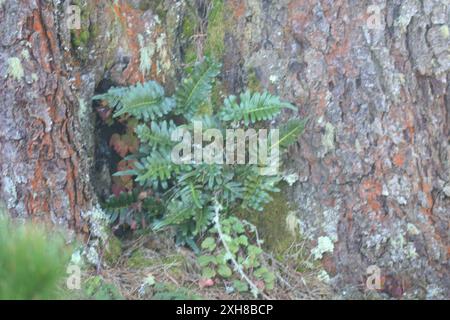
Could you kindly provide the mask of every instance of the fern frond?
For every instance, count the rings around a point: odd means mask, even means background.
[[[299,136],[303,133],[306,125],[307,119],[300,120],[298,119],[291,119],[280,129],[280,133],[278,145],[283,148],[287,148],[291,145],[298,141]],[[272,145],[272,149],[273,147],[276,145]]]
[[[212,85],[215,78],[220,73],[221,65],[212,60],[206,58],[205,61],[197,65],[194,70],[192,75],[184,80],[181,85],[177,90],[175,94],[176,103],[177,107],[175,113],[178,114],[183,114],[187,119],[195,115],[198,109],[199,105],[210,97],[212,89]]]
[[[117,219],[119,219],[127,213],[132,205],[138,201],[138,196],[137,192],[127,193],[123,192],[118,196],[112,196],[108,199],[106,201],[102,206],[106,212],[106,213],[110,215],[110,220],[113,224]]]
[[[247,127],[250,123],[254,123],[260,121],[270,120],[274,118],[280,113],[283,108],[295,109],[292,105],[280,101],[279,97],[270,95],[268,92],[251,94],[250,91],[247,91],[240,95],[240,102],[238,103],[236,96],[231,96],[226,99],[224,103],[224,108],[220,111],[220,116],[223,121],[236,122],[244,121],[244,123]]]
[[[175,107],[175,101],[171,98],[165,97],[163,87],[156,82],[152,81],[149,81],[143,84],[138,84],[125,91],[118,91],[121,95],[114,114],[114,117],[118,117],[127,114],[146,121],[150,119],[153,120],[157,119],[169,113]]]
[[[270,193],[281,191],[276,186],[280,179],[279,177],[268,176],[258,175],[257,172],[246,177],[244,184],[245,192],[243,202],[243,208],[253,209],[257,211],[264,211],[264,206],[273,200]]]
[[[106,101],[109,107],[113,109],[120,107],[121,107],[121,100],[122,98],[126,93],[129,89],[126,87],[116,88],[118,87],[113,87],[109,89],[109,91],[103,94],[100,94],[93,97],[93,100],[102,100]]]
[[[167,149],[174,145],[174,143],[171,139],[172,132],[176,130],[177,126],[172,122],[163,121],[159,123],[153,122],[151,123],[150,128],[144,124],[137,126],[135,130],[138,137],[141,142],[146,144],[151,147],[151,151],[156,150]]]
[[[243,186],[240,182],[234,181],[229,181],[225,183],[224,183],[222,187],[222,197],[225,203],[230,204],[234,203],[237,199],[242,199],[244,196],[245,190]]]
[[[167,212],[162,220],[158,221],[153,224],[153,229],[158,230],[163,228],[167,226],[176,225],[180,225],[191,219],[195,216],[195,208],[189,206],[180,201],[175,200],[170,202],[167,207]]]
[[[156,189],[160,186],[164,189],[167,189],[169,180],[171,179],[174,174],[179,174],[184,166],[175,164],[170,158],[170,155],[161,153],[156,151],[149,156],[145,158],[141,159],[141,161],[135,163],[136,170],[137,176],[136,181],[142,185],[149,185]]]
[[[200,116],[194,116],[190,118],[189,119],[189,123],[181,126],[179,126],[185,128],[189,131],[192,131],[194,128],[194,122],[199,122],[202,124],[202,128],[203,130],[214,129],[220,129],[222,128],[222,124],[217,117],[208,115],[204,115]]]

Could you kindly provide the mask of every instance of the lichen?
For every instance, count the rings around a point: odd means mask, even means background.
[[[320,270],[317,276],[318,279],[323,282],[329,284],[331,280],[329,275],[325,270],[321,270],[321,272]]]
[[[407,226],[407,230],[408,234],[413,235],[411,236],[419,235],[420,233],[419,229],[413,224],[412,223],[408,223]]]
[[[108,218],[107,216],[99,205],[98,205],[88,211],[83,211],[81,214],[82,218],[89,222],[91,236],[99,239],[106,243],[108,236],[107,228],[108,222]]]
[[[15,79],[17,81],[21,81],[24,76],[24,70],[21,62],[19,58],[15,57],[12,57],[7,60],[8,68],[8,75]]]
[[[14,208],[17,202],[17,193],[15,185],[11,178],[6,176],[3,180],[3,188],[6,195],[8,195],[8,198],[6,199],[7,203],[7,208],[10,209]]]
[[[445,39],[448,39],[450,35],[449,27],[446,25],[444,25],[440,27],[440,31],[442,35]]]
[[[292,187],[293,185],[299,181],[299,177],[298,173],[294,173],[296,172],[292,173],[284,173],[282,178],[288,185]]]
[[[311,254],[312,254],[314,259],[318,260],[322,259],[324,254],[327,253],[333,253],[334,249],[334,244],[332,240],[328,237],[323,237],[323,236],[318,238],[318,242],[316,247],[312,249]]]
[[[256,72],[254,68],[249,68],[249,70],[247,76],[247,87],[250,91],[255,92],[261,91],[261,83],[257,76]]]
[[[332,124],[327,122],[325,125],[325,132],[322,138],[322,144],[325,149],[325,154],[335,149],[335,128]]]
[[[402,5],[400,10],[400,14],[398,18],[395,22],[394,25],[399,28],[401,33],[402,33],[406,32],[407,28],[411,21],[413,16],[417,13],[419,9],[418,8],[419,4],[415,1],[405,1]]]
[[[295,237],[298,234],[299,230],[299,220],[297,216],[295,211],[290,211],[287,216],[286,219],[286,226],[291,235]]]
[[[152,59],[156,49],[153,43],[151,43],[147,45],[145,45],[144,37],[140,34],[138,36],[138,40],[140,47],[140,70],[143,75],[144,76],[148,75],[151,70],[152,64]]]

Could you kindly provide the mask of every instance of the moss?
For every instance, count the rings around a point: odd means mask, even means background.
[[[182,34],[185,39],[188,40],[194,35],[196,30],[198,26],[198,24],[196,20],[193,16],[188,14],[184,17],[182,25]]]
[[[249,90],[253,92],[258,92],[262,90],[260,81],[257,76],[256,72],[253,68],[249,70],[247,76],[247,86]]]
[[[199,24],[198,19],[192,14],[187,13],[183,18],[181,34],[181,38],[183,42],[184,57],[184,62],[187,64],[193,64],[197,59],[197,50],[194,42],[192,38],[195,34]]]
[[[157,265],[162,265],[166,266],[168,271],[175,277],[181,276],[183,272],[183,267],[186,261],[183,255],[179,254],[170,255],[165,257],[148,257],[145,253],[145,249],[138,249],[132,254],[128,260],[128,267],[136,269],[141,269],[151,267]]]
[[[79,6],[81,10],[80,14],[81,26],[82,28],[79,30],[71,30],[71,40],[72,48],[76,53],[78,57],[81,61],[87,60],[88,56],[88,50],[86,50],[93,41],[99,34],[99,29],[97,25],[91,24],[90,16],[91,8],[92,4],[88,2],[77,0],[79,1],[73,1],[73,4]]]
[[[109,239],[107,247],[104,254],[104,257],[108,264],[112,265],[116,263],[121,255],[122,253],[122,245],[120,241],[120,240],[113,236],[112,235]]]
[[[300,240],[300,235],[293,235],[287,223],[289,214],[293,209],[284,192],[272,194],[273,201],[265,206],[264,212],[250,212],[240,217],[249,221],[257,227],[260,236],[264,241],[263,247],[266,251],[274,253],[277,258],[282,258],[285,253],[293,243]]]
[[[169,267],[168,269],[171,275],[178,278],[182,276],[184,272],[183,266],[184,267],[186,263],[186,260],[184,256],[180,254],[176,254],[163,258],[161,262],[161,263]]]
[[[123,296],[120,294],[119,290],[115,285],[111,283],[107,283],[102,277],[98,276],[93,277],[88,279],[83,287],[84,294],[90,299],[99,300],[124,300]]]
[[[216,80],[216,81],[213,86],[211,94],[211,100],[212,104],[215,109],[217,113],[222,107],[225,96],[226,89],[224,85],[221,81]]]
[[[207,36],[205,44],[205,55],[212,57],[218,60],[222,60],[224,54],[225,48],[224,40],[225,36],[225,30],[226,24],[224,10],[225,12],[225,6],[223,0],[213,0],[211,12],[209,13],[208,20]]]
[[[130,257],[128,260],[128,263],[127,263],[130,268],[133,268],[138,269],[148,267],[153,265],[153,261],[147,258],[143,250],[136,250]]]

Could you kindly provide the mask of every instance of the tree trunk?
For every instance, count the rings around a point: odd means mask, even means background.
[[[449,143],[450,125],[449,72],[450,68],[449,41],[449,7],[447,1],[396,0],[392,1],[308,0],[248,1],[229,1],[231,26],[226,33],[227,50],[225,56],[228,87],[234,89],[253,82],[254,74],[262,86],[297,104],[301,115],[310,119],[306,132],[295,150],[290,153],[291,168],[299,174],[299,182],[291,192],[291,197],[298,205],[298,212],[303,234],[315,242],[320,237],[327,237],[335,243],[332,257],[324,257],[324,265],[338,287],[348,294],[357,289],[365,289],[366,269],[373,264],[380,268],[385,281],[385,291],[396,298],[406,291],[413,296],[449,297],[450,280],[448,267],[450,196],[450,150]],[[380,14],[380,25],[376,24],[377,7]]]
[[[170,89],[180,66],[194,46],[197,54],[206,53],[223,60],[223,93],[237,93],[247,86],[253,89],[266,89],[297,105],[301,116],[309,118],[307,130],[297,146],[290,151],[289,169],[299,174],[299,181],[290,191],[291,200],[297,204],[302,235],[317,246],[319,237],[333,242],[333,252],[322,259],[324,267],[341,293],[347,296],[358,290],[364,290],[367,267],[373,265],[381,268],[386,292],[392,296],[449,297],[450,281],[448,265],[449,239],[450,190],[449,7],[446,0],[321,0],[317,1],[303,0],[212,0],[213,5],[222,7],[212,18],[202,13],[205,1],[193,1],[201,19],[196,37],[186,38],[188,10],[185,1],[73,1],[81,7],[82,30],[69,30],[64,15],[68,5],[59,1],[29,0],[20,1],[0,0],[0,93],[2,100],[0,123],[0,196],[13,214],[65,224],[78,231],[88,232],[89,226],[83,214],[97,205],[91,174],[94,163],[94,116],[90,101],[98,84],[104,79],[117,84],[128,84],[150,78],[163,82]]]
[[[69,1],[26,0],[22,1],[4,0],[0,2],[0,34],[1,38],[0,65],[0,94],[2,98],[0,122],[0,147],[2,151],[0,159],[0,196],[6,206],[13,215],[65,225],[77,231],[89,232],[88,221],[82,217],[98,204],[92,185],[95,148],[94,141],[95,114],[91,106],[91,99],[98,84],[105,79],[118,85],[130,84],[151,77],[163,82],[174,72],[171,64],[172,54],[169,50],[169,44],[174,40],[170,34],[166,34],[166,25],[161,23],[150,10],[140,8],[132,1],[74,1],[80,9],[81,29],[72,28],[76,12],[69,7]],[[140,63],[145,46],[154,48],[149,61],[150,69],[143,68]],[[174,5],[166,16],[175,27],[178,10]]]

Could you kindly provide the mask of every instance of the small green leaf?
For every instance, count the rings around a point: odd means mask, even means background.
[[[238,220],[234,225],[233,223],[233,229],[236,233],[241,234],[245,232],[245,229],[243,224]]]
[[[198,256],[197,260],[200,266],[203,267],[204,267],[210,264],[216,264],[216,257],[207,255],[203,255],[199,257]]]
[[[261,254],[262,253],[262,249],[256,246],[252,245],[251,245],[249,246],[248,247],[248,253],[250,256],[254,256],[255,257]]]
[[[239,239],[233,239],[232,241],[228,243],[229,251],[230,249],[231,253],[236,254],[239,250],[240,248],[239,243],[240,245]]]
[[[220,265],[217,271],[219,275],[220,275],[225,278],[227,278],[231,277],[232,273],[232,270],[226,265]]]
[[[258,269],[254,272],[254,276],[258,278],[263,278],[265,277],[267,273],[269,273],[268,269],[264,267],[262,267]]]
[[[211,237],[207,237],[203,242],[202,241],[201,248],[209,251],[213,251],[216,247],[215,239]]]
[[[233,287],[239,292],[246,292],[248,291],[248,287],[247,283],[244,282],[239,280],[234,280],[233,283]]]
[[[248,239],[245,235],[241,235],[238,239],[238,243],[244,246],[248,246]]]
[[[216,271],[213,269],[209,267],[205,267],[207,268],[203,268],[202,273],[202,277],[205,279],[210,279],[216,276]]]

